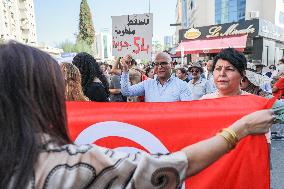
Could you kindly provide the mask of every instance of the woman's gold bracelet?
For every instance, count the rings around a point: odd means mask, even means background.
[[[217,133],[218,136],[222,136],[228,143],[231,150],[232,149],[235,147],[239,140],[238,138],[239,138],[235,131],[231,130],[233,129],[227,128],[225,128],[221,130],[221,132]]]

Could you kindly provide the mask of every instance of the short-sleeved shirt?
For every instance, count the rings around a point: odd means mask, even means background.
[[[188,168],[188,161],[184,152],[178,152],[166,155],[152,155],[142,152],[138,152],[134,154],[123,153],[118,151],[101,147],[94,145],[86,145],[78,146],[71,144],[62,146],[58,146],[52,143],[47,143],[41,150],[35,167],[34,176],[30,182],[29,188],[52,188],[56,189],[63,188],[69,189],[88,188],[96,189],[103,188],[127,188],[125,189],[140,188],[154,189],[163,188],[177,188],[181,186],[186,176],[186,172]]]

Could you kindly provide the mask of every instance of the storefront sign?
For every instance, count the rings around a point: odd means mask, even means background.
[[[260,19],[259,30],[259,35],[264,37],[281,41],[284,41],[284,35],[283,37],[284,30],[281,28],[276,26],[270,22],[269,21],[261,20]]]
[[[236,24],[232,24],[223,34],[222,31],[222,26],[214,26],[209,29],[209,34],[211,35],[206,35],[207,38],[223,36],[240,35],[245,34],[254,33],[256,30],[253,25],[251,25],[247,28],[243,29],[238,29],[239,24],[238,23]]]
[[[216,37],[225,37],[237,35],[244,35],[246,34],[250,36],[250,37],[254,37],[258,35],[259,26],[259,22],[258,18],[253,20],[249,20],[231,23],[229,23],[218,25],[205,26],[196,28],[184,29],[180,30],[179,37],[179,41],[186,40],[200,39],[204,39]]]
[[[184,35],[185,38],[188,39],[197,39],[201,34],[200,30],[194,28],[190,28]]]

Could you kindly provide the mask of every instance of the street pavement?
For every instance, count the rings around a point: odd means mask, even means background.
[[[271,189],[284,189],[284,139],[280,140],[272,140],[271,147],[271,163],[272,168],[270,173],[271,177]]]

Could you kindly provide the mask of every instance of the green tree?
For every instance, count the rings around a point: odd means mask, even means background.
[[[95,30],[93,24],[91,11],[89,7],[88,2],[87,0],[82,0],[80,5],[79,24],[79,33],[77,36],[77,42],[82,42],[80,41],[86,42],[89,46],[93,47],[95,43]]]
[[[0,44],[4,43],[5,41],[2,35],[1,34],[0,40]]]
[[[163,49],[163,45],[159,42],[161,41],[153,41],[152,43],[153,51],[156,52],[161,52]]]
[[[83,41],[79,41],[75,43],[75,44],[68,40],[67,40],[63,42],[56,46],[59,46],[57,47],[63,49],[64,52],[78,52],[76,53],[82,52],[86,52],[90,54],[92,54],[92,49],[87,43]]]

